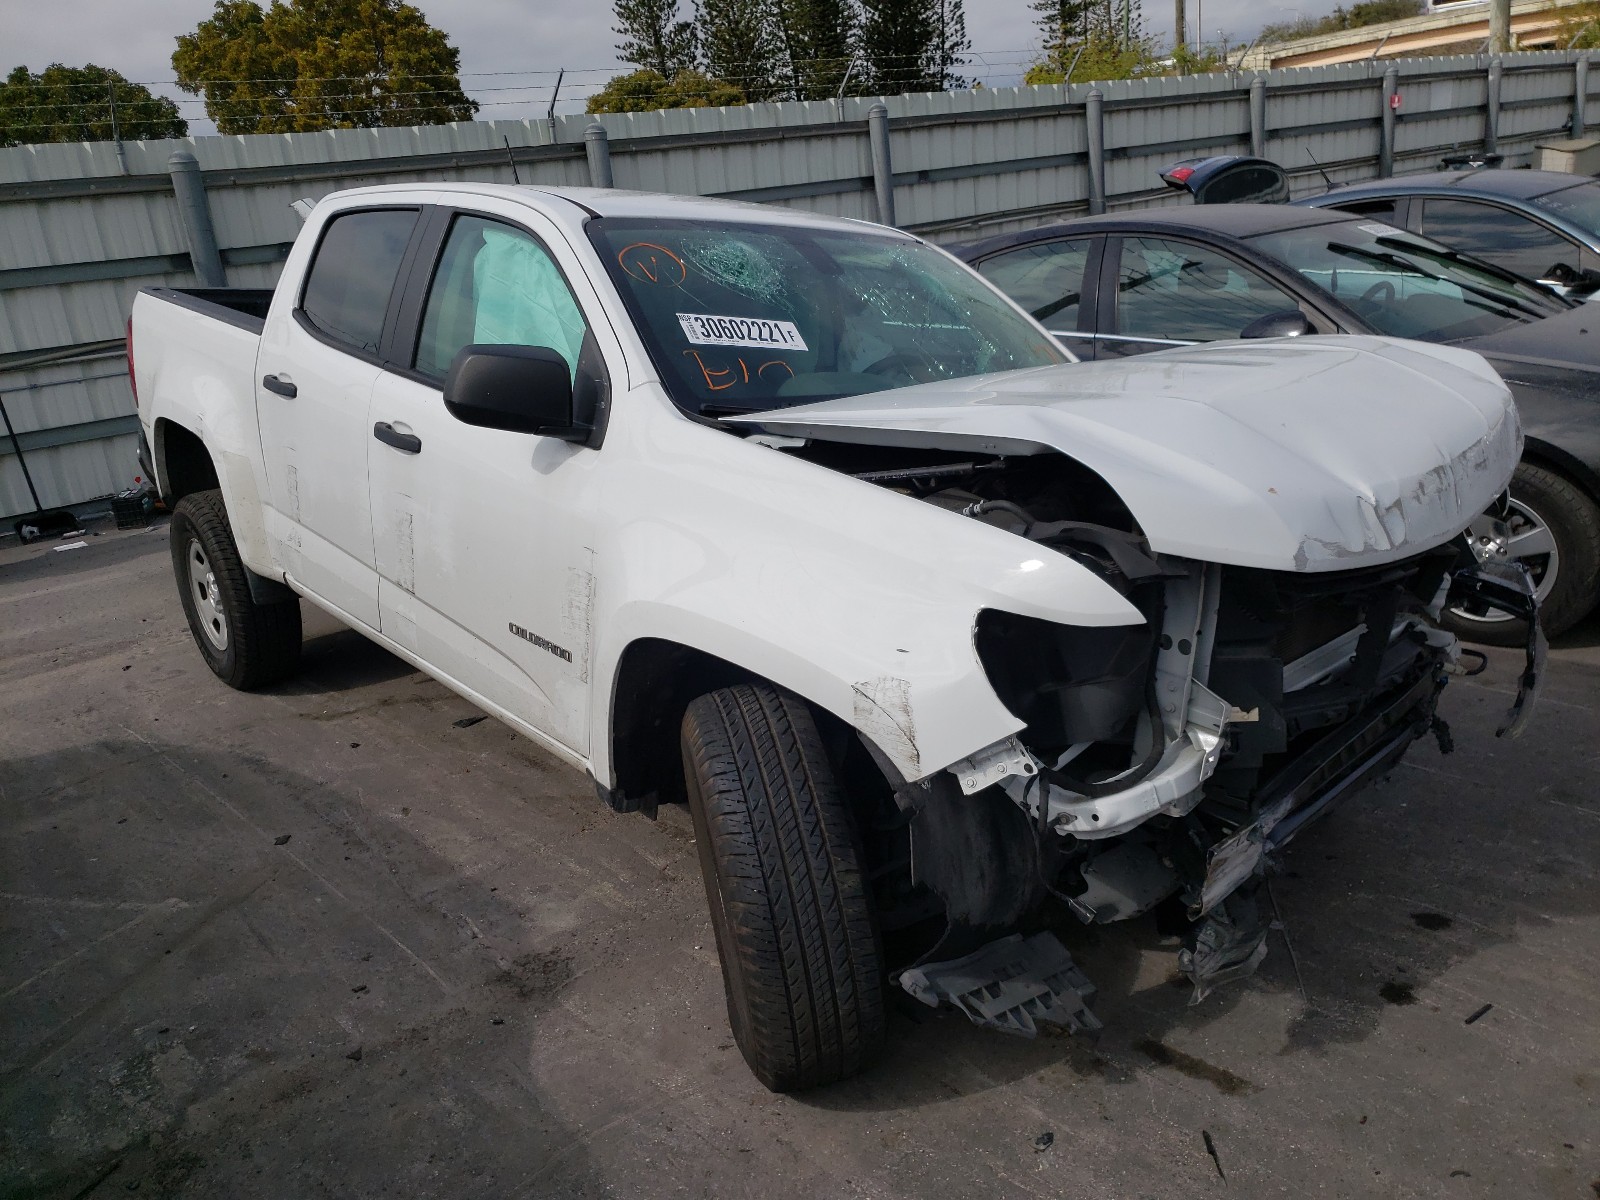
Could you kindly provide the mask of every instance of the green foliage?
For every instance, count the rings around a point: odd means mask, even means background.
[[[1214,46],[1204,46],[1198,49],[1188,45],[1184,45],[1173,52],[1171,69],[1151,72],[1157,74],[1176,74],[1180,75],[1213,72],[1227,69],[1228,61],[1222,49]]]
[[[1563,21],[1554,44],[1557,49],[1591,49],[1600,48],[1600,2],[1592,1],[1562,9]]]
[[[24,66],[15,67],[0,85],[0,146],[57,142],[112,140],[116,135],[126,140],[184,137],[189,130],[173,101],[153,95],[146,87],[130,82],[114,70],[90,64],[72,68],[56,62],[35,75]]]
[[[748,101],[755,102],[780,98],[786,87],[774,0],[698,0],[696,17],[705,70],[710,76],[736,85]]]
[[[792,93],[797,100],[826,99],[835,96],[844,82],[858,43],[859,25],[855,4],[850,0],[776,0],[779,38],[785,59]],[[854,90],[867,86],[863,80]]]
[[[1267,25],[1261,31],[1260,42],[1274,43],[1334,33],[1421,15],[1426,11],[1424,0],[1361,0],[1347,9],[1340,5],[1324,17],[1303,17],[1291,22]]]
[[[616,33],[626,39],[616,47],[620,59],[667,78],[697,67],[698,53],[695,27],[692,23],[678,19],[678,0],[615,0]]]
[[[970,49],[961,0],[862,0],[863,17],[859,51],[865,70],[864,85],[867,90],[883,94],[945,90],[966,85],[956,73],[963,55]]]
[[[1144,38],[1139,0],[1033,0],[1032,7],[1043,44],[1043,58],[1025,73],[1024,83],[1065,83],[1070,72],[1073,81],[1121,79],[1162,72],[1154,67],[1151,49]]]
[[[1162,73],[1145,43],[1139,42],[1126,46],[1103,36],[1095,36],[1086,41],[1064,47],[1067,52],[1064,60],[1051,56],[1029,68],[1024,77],[1025,85],[1068,83],[1067,70],[1071,70],[1071,82],[1103,81],[1133,78]]]
[[[741,105],[746,98],[739,88],[695,70],[680,71],[670,79],[653,70],[642,69],[610,79],[605,89],[589,98],[586,110],[591,114],[699,107]]]
[[[277,0],[265,11],[253,0],[217,0],[213,14],[191,33],[179,37],[172,62],[181,89],[204,96],[207,113],[222,133],[286,132],[435,124],[471,119],[479,107],[460,89],[458,52],[443,32],[430,25],[420,10],[400,0]]]

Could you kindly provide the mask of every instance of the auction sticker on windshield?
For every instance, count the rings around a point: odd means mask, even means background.
[[[794,322],[698,314],[678,313],[677,318],[688,341],[693,344],[803,351],[809,349]]]

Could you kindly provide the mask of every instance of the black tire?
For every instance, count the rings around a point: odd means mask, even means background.
[[[844,1079],[864,1069],[882,1048],[886,1016],[882,959],[852,814],[827,758],[813,716],[804,703],[769,686],[741,685],[703,695],[690,704],[683,720],[681,741],[689,803],[723,974],[732,1033],[753,1074],[774,1092],[799,1091]]]
[[[1582,620],[1600,599],[1600,507],[1565,477],[1548,468],[1524,462],[1518,465],[1510,486],[1515,521],[1524,522],[1522,528],[1536,530],[1541,524],[1553,543],[1554,552],[1524,556],[1540,592],[1540,622],[1547,637],[1556,637]],[[1527,638],[1526,622],[1459,608],[1446,611],[1443,624],[1462,639],[1500,646],[1525,646]]]
[[[299,598],[259,604],[251,595],[247,569],[240,558],[220,490],[209,490],[186,495],[175,506],[170,527],[170,545],[176,581],[194,641],[211,670],[227,685],[242,690],[259,688],[291,676],[298,667],[302,636]]]

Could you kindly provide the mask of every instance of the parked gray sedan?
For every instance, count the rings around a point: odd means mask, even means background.
[[[1220,204],[1152,209],[1084,219],[990,238],[954,251],[1029,311],[1081,358],[1121,357],[1206,341],[1316,333],[1377,334],[1459,346],[1482,353],[1511,385],[1527,439],[1507,511],[1486,513],[1471,531],[1472,548],[1482,559],[1514,559],[1528,567],[1537,585],[1543,626],[1552,637],[1576,623],[1600,601],[1600,314],[1592,304],[1575,305],[1517,276],[1378,219],[1278,204]],[[1519,623],[1469,605],[1452,611],[1449,623],[1463,637],[1515,645],[1525,636]],[[1394,402],[1406,402],[1400,385]]]
[[[1454,248],[1571,294],[1592,294],[1600,284],[1600,180],[1556,172],[1483,168],[1473,170],[1436,172],[1369,181],[1342,187],[1296,202],[1304,206],[1342,210],[1425,235]]]

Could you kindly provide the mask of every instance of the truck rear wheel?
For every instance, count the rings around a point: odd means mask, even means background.
[[[814,719],[804,703],[767,685],[739,685],[703,695],[687,707],[681,741],[689,803],[723,972],[729,1017],[735,1039],[753,1073],[772,1091],[795,1091],[834,1082],[859,1072],[875,1057],[884,1039],[885,1004],[882,960],[852,814],[824,750]]]
[[[176,504],[170,528],[170,544],[176,580],[194,641],[211,670],[229,686],[246,691],[273,683],[292,675],[298,666],[302,635],[299,598],[267,603],[256,602],[251,592],[247,568],[239,556],[221,493],[215,489],[188,494]]]

